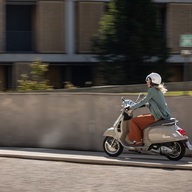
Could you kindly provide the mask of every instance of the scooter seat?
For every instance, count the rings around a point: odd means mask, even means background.
[[[174,124],[176,122],[176,118],[168,118],[170,119],[165,119],[157,121],[147,126],[148,127],[162,125],[166,126],[167,125]]]

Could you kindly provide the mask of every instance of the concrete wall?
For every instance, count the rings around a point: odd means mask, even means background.
[[[111,126],[119,114],[121,103],[120,97],[123,96],[135,100],[137,96],[131,96],[119,94],[83,93],[21,93],[9,94],[1,93],[0,98],[0,146],[33,147],[53,148],[62,149],[91,150],[102,151],[103,133],[107,128]],[[185,96],[181,97],[167,97],[166,99],[174,117],[179,119],[178,125],[185,129],[192,143],[192,133],[191,128],[192,120],[191,115],[192,101],[192,97]],[[138,110],[136,114],[147,112],[145,108]]]

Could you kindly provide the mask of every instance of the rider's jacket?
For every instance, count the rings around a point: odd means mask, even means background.
[[[140,101],[131,107],[132,110],[134,110],[144,105],[146,105],[149,109],[151,114],[154,116],[155,120],[163,119],[167,119],[171,117],[170,111],[164,97],[164,94],[159,90],[153,87],[152,87],[148,89],[148,94]]]

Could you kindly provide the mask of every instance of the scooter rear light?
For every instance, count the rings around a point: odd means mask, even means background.
[[[177,131],[180,135],[185,136],[186,135],[186,131],[185,130],[180,128],[180,129],[177,130]]]

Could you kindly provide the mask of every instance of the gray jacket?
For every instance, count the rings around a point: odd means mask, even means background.
[[[142,106],[146,104],[149,109],[150,113],[154,116],[155,120],[158,120],[162,118],[165,119],[167,119],[171,117],[171,115],[168,107],[163,94],[161,91],[153,87],[148,89],[148,93],[145,98],[144,98],[133,106],[131,108],[133,111]]]

